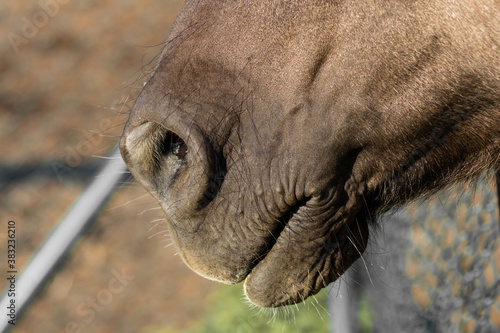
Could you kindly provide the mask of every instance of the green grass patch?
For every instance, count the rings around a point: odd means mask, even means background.
[[[358,318],[360,333],[369,333],[373,332],[374,312],[370,303],[366,295],[363,292],[359,301],[358,310]]]
[[[181,330],[173,327],[164,327],[146,332],[151,333],[254,333],[288,333],[292,332],[309,333],[316,333],[329,332],[330,316],[326,310],[327,296],[324,290],[314,297],[310,297],[306,302],[297,305],[276,309],[261,309],[251,305],[244,297],[241,285],[219,287],[208,297],[208,308],[204,316],[195,322],[190,327]]]

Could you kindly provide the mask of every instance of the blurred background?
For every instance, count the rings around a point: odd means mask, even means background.
[[[129,110],[144,81],[149,76],[183,0],[103,0],[97,1],[27,0],[22,2],[0,1],[0,244],[7,244],[7,221],[15,220],[17,228],[17,266],[22,268],[79,195],[83,188],[93,177],[103,159],[117,143]],[[189,270],[171,247],[164,224],[158,223],[162,216],[157,204],[142,188],[132,181],[121,186],[89,232],[79,241],[61,270],[52,278],[11,332],[186,332],[219,327],[221,332],[252,332],[271,317],[251,308],[244,302],[241,286],[220,290],[224,296],[213,296],[219,286],[198,276]],[[118,293],[109,293],[109,282],[121,276],[122,287]],[[5,272],[6,250],[0,250],[0,266]],[[4,290],[8,280],[1,278],[0,289]],[[315,327],[318,321],[317,309],[313,308]],[[224,330],[223,323],[229,324],[224,315],[234,321]],[[221,299],[226,305],[224,312],[217,303]],[[210,324],[207,320],[219,320],[218,325]],[[229,298],[234,299],[235,307],[230,305]],[[276,323],[274,329],[284,329]]]
[[[23,267],[93,177],[106,156],[117,143],[130,109],[144,81],[149,76],[183,0],[108,0],[79,2],[64,0],[26,0],[21,2],[0,1],[0,244],[7,243],[7,221],[16,221],[17,243],[16,266]],[[171,246],[158,205],[137,183],[130,181],[122,184],[90,230],[77,244],[59,272],[54,275],[12,331],[16,333],[49,332],[132,332],[157,333],[204,332],[329,332],[338,310],[327,305],[327,292],[332,299],[339,295],[339,286],[332,286],[305,304],[272,312],[252,308],[244,298],[241,285],[227,287],[201,278],[187,268]],[[471,332],[477,329],[496,332],[500,326],[500,248],[498,244],[498,201],[494,179],[482,181],[479,192],[469,188],[446,192],[431,202],[417,202],[390,216],[381,226],[372,230],[372,242],[364,257],[343,280],[349,286],[347,310],[354,332]],[[5,267],[7,251],[0,245],[1,291],[7,284]]]

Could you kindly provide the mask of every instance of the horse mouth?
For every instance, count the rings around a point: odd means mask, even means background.
[[[305,203],[301,203],[288,212],[274,243],[270,249],[256,261],[244,280],[244,290],[247,297],[254,304],[261,307],[276,307],[300,303],[310,296],[315,294],[335,280],[356,260],[360,257],[365,248],[368,237],[367,223],[338,223],[328,227],[329,221],[325,221],[319,217],[305,222],[303,220],[303,210],[307,209]],[[318,225],[323,225],[322,230],[316,230]]]

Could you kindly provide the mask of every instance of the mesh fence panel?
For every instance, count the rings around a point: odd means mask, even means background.
[[[381,223],[380,229],[372,231],[372,241],[362,260],[355,264],[345,281],[349,286],[348,296],[350,300],[350,319],[354,324],[354,331],[391,332],[500,332],[500,249],[498,245],[499,229],[498,197],[495,179],[484,177],[475,187],[460,185],[445,191],[433,198],[415,202],[386,217]],[[360,327],[358,315],[362,304],[368,302],[371,325]]]

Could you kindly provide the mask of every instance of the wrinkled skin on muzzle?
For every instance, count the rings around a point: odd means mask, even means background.
[[[159,202],[163,209],[175,244],[186,264],[202,276],[225,283],[244,282],[245,293],[251,302],[264,307],[273,307],[300,302],[335,280],[363,253],[368,241],[368,225],[380,212],[453,182],[471,178],[499,163],[499,109],[498,3],[492,0],[459,2],[451,1],[290,1],[187,1],[177,19],[154,73],[142,90],[132,110],[121,140],[122,155],[134,176]]]

